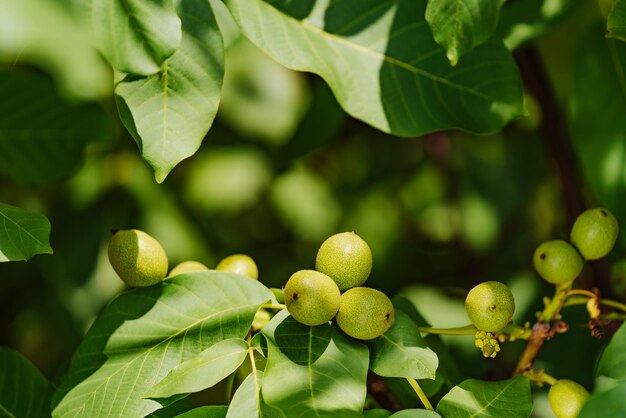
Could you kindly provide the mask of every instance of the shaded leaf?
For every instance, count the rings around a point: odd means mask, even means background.
[[[616,0],[612,10],[608,17],[607,22],[607,30],[608,32],[606,36],[610,38],[615,38],[626,42],[626,1],[622,0]]]
[[[163,65],[159,73],[146,77],[127,75],[115,88],[119,113],[124,124],[136,141],[144,158],[154,170],[157,182],[162,182],[175,165],[196,152],[213,122],[219,101],[223,75],[223,62],[224,58],[222,39],[209,3],[204,1],[179,0],[177,9],[182,19],[183,34],[180,47]]]
[[[260,0],[227,0],[226,4],[245,35],[278,62],[292,69],[319,74],[330,86],[341,105],[347,112],[381,130],[402,136],[416,136],[430,131],[453,128],[482,133],[497,131],[514,117],[522,113],[522,88],[517,68],[510,54],[499,40],[492,40],[476,48],[455,68],[451,68],[443,52],[435,42],[424,19],[426,0],[396,0],[381,2],[374,0],[346,0],[334,2],[311,1],[294,3],[284,0],[275,0],[270,3]]]
[[[284,414],[277,410],[265,404],[261,395],[261,390],[263,379],[263,371],[257,371],[254,373],[249,374],[236,391],[230,404],[226,418],[238,418],[242,417],[251,418],[285,418]]]
[[[42,215],[6,204],[0,202],[0,262],[27,260],[37,254],[51,254],[53,251],[49,244],[50,223],[46,217]]]
[[[50,412],[50,401],[54,388],[39,371],[25,358],[17,352],[0,346],[0,416],[5,417],[34,418],[49,416]]]
[[[622,418],[626,409],[626,382],[622,382],[608,390],[595,393],[593,393],[589,398],[578,415],[578,418],[594,418],[598,417],[607,418]]]
[[[442,398],[437,407],[437,412],[446,418],[489,417],[526,418],[530,416],[533,405],[529,380],[524,377],[519,376],[511,379],[500,381],[483,381],[472,379],[468,379],[456,386]]]
[[[183,414],[177,416],[177,418],[225,418],[228,408],[227,406],[204,406],[202,407],[196,408]]]
[[[434,379],[438,364],[437,355],[427,347],[421,336],[420,331],[407,314],[396,309],[394,323],[390,329],[380,337],[367,343],[370,349],[370,369],[378,375],[388,377],[400,377],[420,379]]]
[[[244,340],[235,338],[221,341],[211,346],[196,356],[182,363],[170,371],[167,376],[144,394],[144,398],[167,398],[177,394],[191,393],[200,391],[213,386],[234,372],[241,364],[246,357],[248,345]]]
[[[273,298],[272,293],[260,283],[236,274],[213,271],[179,275],[153,286],[130,291],[115,299],[101,314],[86,335],[73,358],[68,375],[55,395],[53,417],[100,417],[143,416],[161,407],[157,401],[142,398],[145,392],[166,376],[172,369],[220,341],[231,338],[243,338],[248,332],[255,314],[261,304]]]
[[[69,96],[79,99],[95,99],[108,96],[112,89],[112,79],[110,70],[95,49],[90,46],[81,29],[63,7],[57,2],[45,0],[0,0],[0,62],[6,62],[12,65],[27,63],[39,66],[52,74],[62,91]]]
[[[609,343],[601,355],[597,368],[596,375],[607,377],[618,380],[626,380],[626,327],[623,323],[616,333],[611,338]]]
[[[127,73],[145,75],[156,73],[165,59],[171,56],[180,44],[181,38],[181,21],[174,8],[172,0],[84,0],[79,3],[83,8],[82,13],[89,18],[89,26],[99,49],[115,69]]]
[[[366,418],[387,418],[391,416],[392,412],[382,409],[370,409],[372,410],[368,410],[364,411],[363,417]]]
[[[112,137],[113,131],[110,119],[99,105],[87,104],[70,104],[60,96],[49,79],[40,73],[27,69],[0,66],[0,95],[4,98],[0,103],[0,172],[8,175],[19,182],[38,184],[60,180],[72,174],[81,164],[86,146],[93,141],[100,141]]]
[[[325,417],[361,417],[363,406],[365,401],[368,358],[367,350],[365,346],[350,339],[329,324],[311,327],[298,323],[284,310],[277,314],[261,331],[267,340],[269,351],[262,391],[265,403],[280,409],[288,418]]]
[[[177,417],[195,408],[192,403],[187,399],[182,399],[164,408],[155,411],[147,415],[146,414],[146,418],[170,418]]]
[[[475,47],[486,41],[493,33],[497,25],[499,12],[504,0],[429,0],[426,12],[426,20],[429,24],[435,40],[446,49],[448,59],[453,66],[457,64],[460,57]]]

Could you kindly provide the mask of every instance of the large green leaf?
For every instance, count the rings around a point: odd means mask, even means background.
[[[441,415],[433,411],[422,409],[408,409],[401,411],[397,412],[389,416],[389,418],[437,418],[437,417],[441,418]]]
[[[38,418],[48,416],[50,412],[50,401],[54,388],[32,364],[20,354],[7,348],[0,347],[0,417]]]
[[[458,66],[451,68],[445,54],[435,42],[424,19],[426,0],[356,0],[291,2],[287,0],[226,0],[227,6],[247,37],[277,61],[290,68],[319,74],[330,86],[341,105],[352,115],[384,131],[403,136],[416,136],[430,131],[453,128],[480,133],[497,131],[522,111],[522,88],[517,68],[510,54],[499,40],[491,40],[469,52]]]
[[[624,417],[624,411],[626,411],[626,382],[622,382],[608,390],[595,393],[592,394],[583,407],[577,418],[595,418],[599,417],[606,418],[620,418]]]
[[[442,398],[437,407],[437,412],[445,418],[489,417],[526,418],[530,416],[533,406],[529,380],[524,377],[519,376],[508,380],[491,382],[472,379],[466,380],[453,388]]]
[[[146,77],[128,75],[116,86],[117,104],[123,122],[136,141],[145,160],[153,167],[157,181],[161,183],[176,164],[195,153],[213,122],[218,107],[223,76],[223,65],[224,55],[222,41],[211,7],[207,1],[179,0],[176,7],[182,19],[183,34],[180,48],[163,65],[159,73]]]
[[[49,244],[50,223],[45,216],[6,204],[0,202],[0,262],[27,260],[37,254],[51,254],[53,251]]]
[[[46,0],[0,0],[0,61],[13,65],[25,63],[38,65],[51,73],[65,94],[80,99],[94,99],[110,95],[112,88],[112,79],[110,70],[94,48],[90,46],[80,28],[59,2]],[[3,95],[3,103],[10,96]]]
[[[616,333],[612,337],[609,343],[602,354],[599,361],[596,372],[596,376],[602,376],[620,380],[626,380],[626,327],[623,323]]]
[[[111,137],[113,132],[110,120],[102,109],[96,104],[70,104],[60,96],[49,79],[40,73],[29,69],[0,66],[0,96],[4,98],[0,102],[0,172],[10,176],[19,182],[39,184],[59,180],[73,173],[82,162],[85,148],[90,142],[103,140]]]
[[[228,408],[227,406],[204,406],[202,407],[196,408],[185,413],[177,416],[177,418],[225,418]]]
[[[607,28],[608,32],[606,36],[610,38],[616,38],[621,40],[626,41],[626,1],[622,0],[616,0],[612,10],[607,20]]]
[[[274,317],[270,323],[263,328],[262,333],[266,337],[269,351],[262,390],[264,402],[281,410],[290,418],[324,417],[348,418],[361,416],[366,394],[366,380],[368,365],[368,354],[365,346],[348,338],[334,327],[328,324],[310,327],[299,323],[289,315],[287,311],[282,311]]]
[[[394,323],[385,334],[369,343],[370,353],[370,369],[378,375],[388,377],[401,377],[419,379],[434,379],[438,364],[438,359],[436,354],[426,346],[417,327],[407,314],[396,309]]]
[[[504,0],[429,0],[426,12],[426,20],[429,24],[435,40],[446,49],[449,61],[454,67],[462,55],[489,39],[496,28],[499,12]]]
[[[181,21],[174,8],[172,0],[81,0],[79,3],[91,29],[97,46],[114,68],[120,71],[133,74],[148,75],[158,72],[163,61],[174,53],[181,41]]]
[[[145,393],[179,364],[196,356],[212,345],[229,338],[243,338],[248,332],[256,312],[262,303],[273,298],[272,293],[259,282],[236,274],[213,271],[206,271],[179,275],[154,286],[130,291],[115,299],[102,313],[86,335],[73,358],[68,376],[55,395],[53,417],[98,417],[143,416],[161,407],[157,401],[142,398]]]
[[[570,127],[574,148],[583,170],[584,174],[600,204],[610,209],[616,216],[621,225],[626,225],[626,201],[623,197],[626,193],[626,130],[624,126],[623,109],[626,109],[626,45],[618,41],[604,38],[604,29],[601,23],[593,26],[582,37],[574,61],[572,96],[569,109]],[[622,242],[626,242],[626,234],[620,234]],[[593,80],[602,80],[601,84]]]

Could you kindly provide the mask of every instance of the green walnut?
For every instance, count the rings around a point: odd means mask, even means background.
[[[190,261],[184,261],[175,266],[170,272],[168,276],[171,277],[180,274],[198,271],[206,271],[210,269],[201,262],[189,260]]]
[[[215,270],[230,272],[240,274],[256,280],[258,277],[258,269],[256,264],[250,256],[243,254],[235,254],[226,257],[219,262]]]
[[[578,216],[572,228],[570,236],[570,240],[576,247],[582,256],[588,260],[593,260],[601,258],[607,255],[613,248],[619,232],[619,228],[618,223],[614,215],[606,209],[602,208],[596,208],[587,210]]]
[[[548,394],[548,399],[551,407],[557,418],[576,418],[587,400],[589,396],[588,391],[581,385],[571,380],[565,379],[561,379],[552,385]]]
[[[288,311],[297,321],[305,325],[314,326],[320,325],[328,322],[336,315],[339,308],[341,295],[339,289],[334,281],[326,275],[320,272],[312,270],[302,270],[293,274],[286,283],[284,290],[285,303]]]
[[[536,270],[541,277],[550,283],[557,284],[567,283],[572,281],[581,274],[583,266],[583,261],[579,254],[573,246],[566,242],[561,240],[554,240],[545,242],[539,245],[535,251],[533,257],[533,263]]]
[[[317,270],[329,276],[335,281],[342,292],[353,287],[362,285],[367,280],[372,268],[372,254],[369,245],[360,237],[354,232],[344,232],[332,236],[323,242],[318,251],[315,265]]]
[[[109,243],[108,250],[108,255],[110,263],[120,278],[130,286],[135,287],[140,287],[149,286],[159,282],[165,278],[168,270],[168,261],[165,251],[157,240],[141,230],[132,229],[130,230],[124,230],[114,231]]]
[[[394,308],[391,301],[384,293],[372,288],[362,287],[353,287],[342,294],[338,312],[335,319],[341,330],[350,336],[362,340],[370,340],[378,337],[385,333],[391,326],[394,321]]]
[[[502,283],[495,281],[488,281],[479,284],[470,290],[465,301],[465,308],[470,321],[480,330],[494,333],[499,331],[503,328],[510,322],[515,310],[515,304],[513,296],[508,286]]]

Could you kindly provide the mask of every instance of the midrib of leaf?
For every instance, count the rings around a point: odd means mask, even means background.
[[[5,408],[4,408],[2,404],[0,404],[0,412],[2,412],[6,414],[9,418],[18,418],[14,415],[9,411]]]
[[[103,385],[106,385],[115,375],[121,371],[125,371],[137,360],[141,358],[145,361],[145,357],[162,344],[167,342],[168,344],[175,338],[182,333],[188,331],[198,324],[206,321],[216,315],[235,310],[257,306],[254,304],[250,304],[248,305],[238,306],[212,314],[200,319],[188,326],[179,330],[179,331],[146,350],[107,377],[103,382],[93,390],[83,395],[84,396],[89,396],[89,401],[93,398]],[[109,352],[106,354],[117,354],[126,352],[135,351],[134,349],[127,349],[129,350],[124,350]],[[85,401],[80,410],[83,411],[88,401]],[[127,399],[121,412],[123,412],[127,404],[128,399]],[[111,401],[110,405],[112,406],[115,403]],[[186,287],[185,291],[189,291]],[[118,392],[120,386],[118,386]]]
[[[392,65],[399,67],[416,75],[421,76],[444,85],[489,101],[497,101],[496,99],[473,89],[450,81],[446,79],[414,66],[409,63],[400,60],[389,56],[383,53],[375,51],[346,39],[327,32],[305,21],[300,21],[289,16],[287,18],[300,24],[309,31],[315,33],[332,41],[369,55],[383,60]]]
[[[312,358],[312,351],[313,331],[313,327],[309,327],[308,355],[307,367],[308,369],[308,377],[309,389],[311,394],[312,406],[315,413],[316,417],[320,417],[315,403],[315,398],[312,377],[313,379]]]
[[[495,397],[490,401],[482,408],[474,414],[473,414],[468,418],[473,418],[478,416],[483,412],[487,410],[516,380],[512,380],[498,393],[496,397]],[[483,388],[483,397],[484,395],[484,386]]]
[[[6,215],[4,215],[5,209],[1,210],[0,211],[0,216],[1,216],[5,219],[5,224],[7,220],[16,226],[19,230],[23,231],[26,235],[30,236],[34,240],[40,244],[45,247],[46,245],[44,242],[40,241],[27,230],[23,228],[16,222],[11,219]],[[9,237],[10,235],[5,225],[5,232],[6,232]]]
[[[165,160],[165,155],[166,147],[165,145],[167,141],[167,104],[168,82],[168,64],[167,60],[164,64],[163,77],[163,123],[161,151],[161,160]]]

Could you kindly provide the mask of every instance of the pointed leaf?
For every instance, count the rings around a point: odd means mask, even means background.
[[[472,379],[466,380],[453,388],[442,398],[437,407],[437,412],[446,418],[489,417],[526,418],[530,416],[533,406],[529,380],[524,377],[519,376],[507,380],[491,382]]]
[[[136,141],[145,160],[153,167],[157,181],[162,182],[175,165],[196,152],[213,122],[219,101],[223,75],[223,49],[222,40],[211,8],[208,1],[180,0],[177,8],[182,19],[183,36],[180,47],[163,65],[159,73],[146,77],[127,75],[116,87],[117,102],[120,115],[124,124]]]
[[[603,376],[618,380],[626,380],[626,325],[622,324],[616,333],[612,336],[610,341],[601,356],[597,367],[596,376]]]
[[[263,385],[263,397],[267,404],[281,409],[288,418],[325,417],[361,417],[363,406],[365,401],[368,360],[367,347],[350,339],[334,327],[328,324],[312,327],[301,324],[291,317],[286,310],[276,315],[261,331],[267,340],[269,353]]]
[[[81,4],[84,15],[89,16],[89,26],[99,49],[115,69],[128,73],[142,75],[149,75],[157,72],[164,60],[172,55],[179,45],[181,40],[181,22],[174,8],[172,0],[83,0]]]
[[[421,336],[419,329],[404,312],[395,309],[395,316],[394,323],[390,329],[380,337],[368,343],[370,350],[370,369],[379,376],[390,377],[401,377],[419,379],[434,379],[438,364],[437,355],[427,347]]]
[[[262,0],[226,0],[226,4],[245,35],[278,62],[292,69],[319,74],[330,86],[342,107],[349,113],[381,130],[402,136],[415,136],[431,131],[455,128],[472,132],[483,133],[496,131],[522,112],[522,87],[516,64],[501,42],[493,39],[468,53],[457,67],[451,68],[440,46],[435,43],[425,20],[426,0],[396,0],[381,2],[377,0],[311,1],[294,3],[287,0],[275,0],[270,3]]]
[[[236,274],[213,271],[179,275],[151,287],[129,291],[116,299],[105,309],[88,332],[73,358],[68,376],[55,395],[53,417],[98,417],[143,416],[161,407],[157,401],[142,398],[147,390],[165,377],[172,369],[220,341],[231,338],[243,338],[248,332],[256,312],[262,303],[274,298],[272,293],[259,282]]]
[[[50,412],[50,401],[54,388],[39,371],[25,358],[17,352],[0,346],[0,416],[5,417],[34,418],[49,416]]]
[[[607,28],[608,32],[606,36],[610,38],[615,38],[626,42],[626,1],[622,0],[616,0],[612,10],[608,17],[607,22]]]
[[[6,204],[0,202],[0,262],[27,260],[37,254],[51,254],[53,251],[49,244],[50,227],[50,223],[45,216]]]
[[[225,418],[228,408],[227,406],[204,406],[202,407],[196,408],[183,414],[177,416],[176,418]]]
[[[82,31],[73,18],[59,2],[44,0],[0,0],[0,62],[7,62],[14,66],[18,64],[34,64],[48,71],[54,78],[63,92],[74,98],[84,100],[98,99],[110,95],[112,88],[112,79],[110,69],[94,48],[90,46]]]
[[[164,379],[159,382],[144,395],[145,398],[167,398],[178,394],[191,393],[200,391],[213,386],[234,372],[241,364],[246,357],[248,345],[243,339],[229,339],[218,342],[191,359],[172,369]]]
[[[454,67],[462,55],[489,39],[497,26],[499,12],[504,0],[429,0],[426,12],[426,19],[430,26],[435,40],[446,49],[449,61]]]
[[[74,173],[82,162],[85,149],[89,143],[112,138],[113,132],[111,121],[100,106],[93,104],[83,104],[69,103],[60,95],[51,81],[44,75],[31,69],[0,66],[0,96],[4,98],[0,103],[0,172],[8,175],[20,183],[41,184],[60,180]]]

